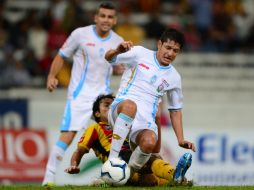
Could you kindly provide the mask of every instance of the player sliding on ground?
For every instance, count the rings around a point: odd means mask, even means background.
[[[71,174],[75,174],[80,172],[79,164],[84,154],[88,153],[91,148],[97,157],[104,163],[108,158],[109,153],[112,139],[113,131],[108,124],[108,111],[110,106],[114,99],[113,95],[100,95],[96,100],[93,105],[93,115],[97,123],[90,126],[86,130],[80,139],[77,148],[73,154],[71,160],[70,165],[65,171]],[[163,160],[158,154],[152,154],[152,155],[147,164],[138,172],[134,174],[127,184],[130,185],[139,185],[144,186],[161,185],[165,185],[170,183],[174,180],[183,179],[188,167],[184,172],[180,172],[182,162],[186,160],[184,156],[190,156],[187,154],[180,158],[179,162],[176,169],[168,163]],[[131,153],[128,141],[125,140],[120,153],[120,157],[128,163]],[[99,179],[94,182],[99,184],[104,182]],[[189,167],[191,164],[191,157],[190,157],[187,163]]]
[[[181,76],[174,67],[172,63],[179,54],[184,44],[184,35],[180,32],[170,28],[165,30],[158,41],[157,45],[158,51],[153,51],[140,46],[133,46],[132,42],[128,41],[120,43],[116,49],[112,49],[106,52],[105,57],[112,65],[121,63],[133,71],[129,78],[129,84],[118,93],[109,111],[109,119],[110,123],[113,127],[113,135],[109,158],[119,157],[119,154],[124,141],[129,134],[130,140],[130,144],[135,144],[136,147],[132,154],[128,164],[133,171],[138,171],[145,165],[150,158],[156,145],[158,137],[158,127],[155,122],[155,116],[157,111],[159,99],[166,95],[168,99],[168,109],[173,128],[180,147],[191,150],[195,152],[195,145],[184,138],[182,122],[182,116],[183,98],[181,82]],[[181,182],[183,174],[186,170],[191,159],[191,154],[183,158],[182,164],[180,164],[182,173],[174,177]]]

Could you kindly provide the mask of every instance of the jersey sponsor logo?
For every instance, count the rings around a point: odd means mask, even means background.
[[[165,79],[163,79],[161,84],[158,86],[157,91],[157,92],[161,92],[163,90],[167,87],[169,87],[169,85]]]
[[[93,43],[86,43],[86,46],[90,46],[94,47],[96,45]]]
[[[163,79],[162,82],[166,87],[169,87],[169,85],[165,79]]]
[[[113,139],[119,140],[123,139],[117,134],[113,134]]]
[[[138,65],[146,69],[147,70],[151,69],[146,65],[142,63],[141,63]]]

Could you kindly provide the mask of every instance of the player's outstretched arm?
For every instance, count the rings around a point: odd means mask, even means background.
[[[47,89],[51,92],[55,89],[57,88],[58,83],[58,79],[56,77],[59,72],[61,69],[63,65],[64,61],[64,60],[60,55],[56,55],[56,56],[53,61],[51,65],[49,74],[47,80]]]
[[[64,172],[71,174],[76,174],[80,172],[79,164],[81,160],[81,159],[86,152],[85,149],[84,149],[80,147],[78,147],[75,152],[74,152],[72,156],[70,166],[64,170],[66,171]]]
[[[122,53],[126,52],[132,48],[133,47],[133,43],[130,41],[125,41],[121,43],[120,43],[116,49],[112,49],[107,51],[105,55],[105,59],[108,61],[110,61],[116,56]]]
[[[179,146],[183,148],[190,149],[195,152],[196,151],[194,143],[184,140],[183,130],[182,123],[182,112],[179,110],[177,111],[170,112],[170,116],[173,128],[177,138]]]

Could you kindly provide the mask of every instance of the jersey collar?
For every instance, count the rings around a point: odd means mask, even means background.
[[[158,61],[156,57],[157,50],[156,52],[155,50],[154,55],[154,60],[156,64],[159,68],[160,69],[167,69],[171,68],[171,64],[167,66],[161,66]]]
[[[112,35],[112,31],[110,29],[109,34],[106,38],[102,38],[97,34],[96,29],[96,25],[93,25],[93,31],[95,35],[99,40],[104,42],[105,41],[109,40],[110,39]]]

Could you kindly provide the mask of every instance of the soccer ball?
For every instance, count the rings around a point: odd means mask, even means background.
[[[119,158],[110,158],[112,159],[108,159],[103,165],[101,169],[101,177],[107,184],[115,186],[120,186],[125,184],[129,178],[130,176],[130,168],[129,168],[127,163]]]

